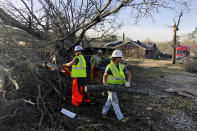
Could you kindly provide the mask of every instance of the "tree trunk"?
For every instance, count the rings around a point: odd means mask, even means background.
[[[172,64],[175,64],[176,60],[175,61],[176,55],[176,35],[177,27],[174,27],[173,34],[173,39],[172,52]]]
[[[140,95],[148,95],[150,94],[146,91],[132,88],[129,88],[122,85],[106,85],[108,86],[100,85],[87,85],[87,92],[96,92],[111,91],[115,91],[120,92],[133,94]]]
[[[173,48],[172,53],[172,64],[175,64],[176,60],[175,57],[176,59],[176,44],[177,46],[176,41],[177,43],[176,38],[176,33],[179,29],[180,20],[183,14],[183,12],[181,12],[178,19],[177,24],[173,18],[174,22],[173,31],[173,41],[172,50]]]

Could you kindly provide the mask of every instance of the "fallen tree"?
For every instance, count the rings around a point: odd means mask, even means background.
[[[126,87],[122,85],[105,85],[107,86],[103,85],[87,85],[86,92],[96,92],[111,91],[115,91],[119,92],[128,93],[139,95],[148,95],[149,93],[144,90],[135,89],[132,87]],[[48,62],[47,64],[46,62],[46,66],[50,68],[51,71],[60,71],[58,70],[65,72],[69,72],[66,70],[60,69],[56,64]]]
[[[87,85],[86,93],[87,92],[97,92],[110,91],[114,91],[126,93],[138,95],[143,95],[145,96],[150,94],[146,91],[144,90],[135,89],[132,87],[126,87],[122,85],[105,85],[107,86],[103,85]]]
[[[83,38],[85,38],[85,33],[91,29],[99,32],[102,31],[102,35],[106,35],[106,32],[110,32],[110,29],[118,29],[120,24],[116,24],[117,13],[123,8],[126,7],[130,8],[137,22],[144,17],[150,17],[161,8],[174,8],[175,5],[184,5],[184,1],[170,1],[160,0],[162,1],[150,0],[147,1],[143,0],[138,1],[130,0],[105,0],[85,0],[80,2],[77,0],[69,0],[65,1],[59,0],[34,0],[35,5],[32,0],[27,1],[23,0],[18,0],[22,6],[18,6],[10,0],[0,0],[0,14],[1,34],[3,31],[3,39],[0,39],[0,44],[1,56],[9,60],[6,64],[4,60],[2,65],[11,69],[12,82],[7,84],[6,80],[5,89],[7,92],[4,98],[0,99],[2,112],[0,114],[0,130],[11,130],[15,129],[22,130],[39,130],[57,129],[53,127],[61,124],[60,120],[56,123],[55,115],[63,102],[61,101],[62,97],[71,97],[71,79],[61,79],[57,72],[53,72],[47,69],[43,69],[38,65],[40,63],[51,60],[51,56],[55,55],[63,57],[64,62],[71,58],[72,58],[72,50],[71,50],[74,45],[81,43],[83,44]],[[101,87],[102,91],[113,90],[125,92],[132,92],[135,94],[147,94],[134,89],[113,89],[110,87]],[[27,42],[23,46],[19,44],[20,40]],[[28,115],[30,118],[34,118],[36,120],[26,119]],[[89,92],[93,91],[93,87],[92,89],[87,89]],[[109,27],[109,29],[103,28],[105,27]],[[99,90],[98,87],[94,91]],[[33,3],[27,3],[31,1]],[[28,104],[27,101],[31,101]],[[16,90],[19,86],[20,88]]]

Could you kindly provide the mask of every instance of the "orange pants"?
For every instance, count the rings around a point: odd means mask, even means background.
[[[79,90],[78,87],[77,78],[75,78],[73,79],[72,90],[72,104],[76,106],[80,106],[78,105],[81,104],[83,102],[88,102],[89,104],[90,100],[91,99],[84,99],[83,88],[83,86],[79,87],[81,88]]]
[[[91,66],[91,77],[90,75],[92,84],[94,82],[98,82],[99,84],[100,80],[100,70],[95,66]]]

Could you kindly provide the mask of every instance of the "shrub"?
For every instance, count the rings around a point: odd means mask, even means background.
[[[186,59],[183,63],[183,68],[185,71],[192,72],[197,72],[197,59]]]

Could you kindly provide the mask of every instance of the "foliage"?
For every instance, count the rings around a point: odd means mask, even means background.
[[[191,57],[196,58],[197,58],[197,43],[192,45],[191,46],[191,50],[190,48],[192,55]]]
[[[183,68],[185,71],[192,72],[197,72],[197,59],[186,59],[183,64]]]
[[[182,40],[181,41],[186,44],[192,45],[193,44],[197,44],[197,27],[196,27],[193,32],[185,34],[179,37],[182,37]]]
[[[107,36],[103,36],[105,37],[101,38],[101,41],[108,42],[116,41],[117,40],[117,36],[115,35],[111,35]]]
[[[147,38],[142,42],[147,43],[150,44],[148,43],[153,43],[151,39],[149,37]]]
[[[161,53],[162,52],[164,54],[166,54],[171,55],[172,51],[172,45],[171,47],[172,43],[171,41],[167,42],[168,41],[164,42],[161,42],[157,43],[157,47]]]
[[[188,39],[190,39],[192,41],[197,41],[197,26],[192,33],[188,33]]]

